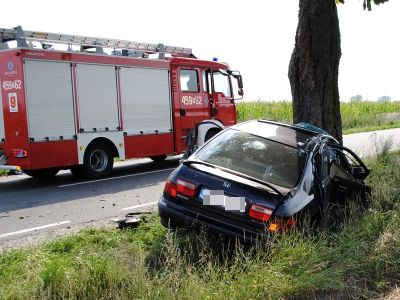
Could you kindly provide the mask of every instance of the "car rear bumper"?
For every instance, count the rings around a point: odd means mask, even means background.
[[[167,228],[185,227],[183,228],[193,227],[198,228],[202,227],[206,228],[211,232],[221,234],[228,238],[241,240],[241,242],[254,243],[259,240],[264,236],[260,231],[255,231],[247,229],[245,230],[235,224],[228,223],[214,217],[204,215],[204,214],[194,211],[189,207],[176,204],[162,197],[158,203],[158,215],[159,213],[161,224]]]

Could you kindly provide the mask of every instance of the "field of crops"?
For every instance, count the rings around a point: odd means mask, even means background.
[[[375,127],[380,127],[384,126],[389,127],[400,127],[400,101],[388,102],[356,101],[352,102],[341,102],[341,107],[342,125],[343,131],[360,128]],[[236,102],[238,122],[242,122],[247,120],[260,118],[291,123],[293,122],[293,107],[291,101],[275,101],[271,102],[257,101],[252,102]]]

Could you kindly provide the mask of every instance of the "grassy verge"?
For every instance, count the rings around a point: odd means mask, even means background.
[[[365,160],[373,170],[368,180],[374,191],[370,210],[362,212],[354,209],[344,216],[340,227],[331,228],[328,221],[323,222],[318,235],[306,237],[298,233],[285,234],[277,238],[273,237],[271,243],[258,243],[249,249],[238,245],[230,246],[220,237],[211,239],[205,231],[186,233],[169,231],[161,226],[156,214],[150,215],[147,222],[143,222],[137,230],[102,229],[86,229],[74,235],[49,241],[40,245],[22,249],[6,251],[0,257],[0,299],[228,299],[319,299],[353,299],[381,297],[400,283],[400,182],[399,153],[390,153],[391,141],[376,142],[374,156]]]

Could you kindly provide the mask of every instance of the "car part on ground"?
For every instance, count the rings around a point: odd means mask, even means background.
[[[147,222],[145,214],[151,214],[151,212],[137,212],[135,213],[129,213],[125,215],[124,219],[112,219],[112,221],[116,222],[118,226],[119,229],[124,229],[129,228],[134,229],[138,227],[141,222]]]

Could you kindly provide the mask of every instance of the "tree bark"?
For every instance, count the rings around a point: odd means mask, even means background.
[[[305,122],[323,129],[333,136],[342,144],[342,131],[338,85],[339,62],[341,55],[339,20],[336,5],[334,0],[299,0],[299,17],[295,40],[295,46],[290,60],[288,76],[290,81],[293,103],[293,117],[294,123]]]

